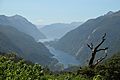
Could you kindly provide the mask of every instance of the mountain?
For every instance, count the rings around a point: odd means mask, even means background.
[[[4,15],[0,15],[0,24],[3,25],[8,25],[12,26],[20,31],[25,33],[31,36],[37,41],[37,40],[46,38],[44,34],[39,31],[35,25],[30,22],[25,18],[19,15],[15,15],[10,17],[8,17]]]
[[[63,23],[55,23],[50,25],[46,25],[38,30],[42,31],[41,32],[47,36],[47,38],[51,39],[55,38],[53,39],[58,39],[65,35],[65,34],[71,30],[75,29],[77,27],[83,23],[80,22],[73,22],[69,24],[65,23],[67,24]]]
[[[18,55],[22,57],[27,60],[29,60],[35,63],[39,63],[43,65],[47,65],[51,63],[51,62],[55,60],[55,59],[52,58],[52,56],[53,56],[45,46],[41,43],[37,43],[34,39],[34,38],[22,32],[21,32],[15,28],[11,26],[4,25],[0,25],[0,52],[16,52],[17,54]]]
[[[101,47],[109,47],[108,52],[108,56],[111,56],[113,52],[114,53],[118,53],[116,52],[120,51],[120,11],[116,12],[110,12],[102,16],[98,17],[94,19],[90,19],[81,25],[77,28],[69,32],[64,36],[60,39],[56,43],[54,46],[55,48],[66,52],[71,54],[75,56],[80,60],[81,64],[85,64],[88,59],[90,58],[91,54],[90,55],[90,50],[87,46],[88,43],[94,43],[92,44],[96,45],[101,41],[101,37],[102,37],[104,33],[107,33],[107,37],[106,35],[107,40],[105,42]],[[100,54],[97,56],[101,56],[105,54]]]
[[[13,51],[17,52],[18,51],[19,53],[23,53],[22,52],[17,46],[13,44],[9,38],[7,36],[0,32],[0,52],[8,52]]]
[[[44,27],[46,25],[37,25],[35,26],[39,29]]]

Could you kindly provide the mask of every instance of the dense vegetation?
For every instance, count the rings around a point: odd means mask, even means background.
[[[73,78],[76,80],[80,79],[84,79],[86,78],[81,78],[78,76],[74,76],[71,74],[66,73],[59,75],[60,74],[55,74],[51,72],[46,68],[44,68],[38,64],[33,64],[29,62],[27,62],[22,59],[17,57],[16,55],[12,54],[6,54],[4,55],[0,55],[0,80],[56,80],[54,79],[59,80],[64,80],[66,77],[66,79]]]
[[[13,54],[1,54],[0,57],[0,80],[119,80],[120,78],[120,53],[117,54],[110,58],[100,65],[99,65],[94,69],[93,70],[87,67],[82,68],[75,72],[71,71],[73,72],[64,72],[66,71],[60,72],[52,72],[48,70],[50,69],[44,68],[38,64],[34,64],[28,61],[25,61],[22,59]]]

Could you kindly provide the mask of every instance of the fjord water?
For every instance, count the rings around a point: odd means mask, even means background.
[[[37,42],[43,42],[41,43],[52,41],[56,40],[54,38],[50,38],[48,39],[41,39]]]
[[[60,50],[58,50],[52,47],[48,46],[46,46],[53,55],[54,55],[53,58],[55,58],[60,62],[58,63],[62,63],[64,66],[64,68],[67,68],[69,64],[70,65],[79,65],[80,63],[76,58],[68,53],[64,52]],[[51,42],[51,39],[45,40],[47,39],[43,40],[39,40],[40,42],[49,41],[50,40]]]
[[[76,59],[76,58],[68,53],[62,52],[64,51],[57,50],[52,47],[47,46],[47,47],[49,50],[54,56],[53,57],[57,59],[59,62],[60,63],[62,63],[66,69],[68,66],[69,65],[79,65],[79,61],[77,60]]]

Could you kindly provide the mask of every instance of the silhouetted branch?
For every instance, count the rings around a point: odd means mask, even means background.
[[[106,39],[105,40],[106,33],[105,33],[102,38],[102,41],[95,47],[95,51],[96,50],[103,44]]]
[[[94,65],[94,67],[104,60],[107,56],[107,52],[106,55],[103,57],[102,57],[99,59],[97,61]]]
[[[106,36],[106,32],[102,38],[103,40]]]
[[[91,42],[91,45],[87,44],[87,45],[92,51],[93,47],[93,44]]]
[[[104,51],[108,49],[108,47],[107,47],[103,49],[98,49],[97,52],[104,50],[102,51]]]
[[[87,46],[91,49],[92,53],[92,57],[90,58],[89,65],[90,68],[94,68],[94,66],[95,66],[99,63],[104,59],[108,56],[106,55],[105,57],[101,57],[101,58],[97,60],[96,64],[93,64],[96,54],[96,53],[100,51],[104,51],[108,49],[108,47],[104,48],[98,49],[104,42],[106,39],[105,40],[106,33],[105,33],[102,38],[102,40],[95,48],[91,42],[91,44],[87,44]]]
[[[87,45],[91,50],[92,48],[88,43]]]
[[[93,50],[93,44],[91,42],[91,47]]]

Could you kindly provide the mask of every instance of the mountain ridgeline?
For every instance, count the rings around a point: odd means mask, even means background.
[[[76,28],[83,23],[81,22],[73,22],[69,24],[65,23],[67,24],[63,23],[55,23],[50,25],[46,25],[43,27],[39,29],[42,33],[44,33],[47,38],[52,39],[58,39],[65,35],[65,34],[71,30],[75,29]]]
[[[27,60],[29,60],[35,63],[38,63],[42,65],[47,65],[51,63],[53,61],[57,61],[56,59],[52,58],[53,56],[45,46],[41,43],[36,42],[36,40],[42,38],[46,38],[42,36],[41,35],[41,34],[37,28],[33,24],[29,22],[24,18],[20,16],[16,15],[17,16],[7,17],[3,15],[1,15],[0,18],[0,52],[7,53],[12,52],[16,52],[18,56],[19,56]]]
[[[59,39],[57,43],[54,44],[54,46],[55,48],[69,53],[75,56],[79,59],[81,64],[85,64],[90,57],[91,56],[89,48],[87,46],[88,43],[93,43],[93,45],[98,45],[101,40],[101,38],[105,32],[107,35],[106,37],[107,39],[103,45],[100,47],[109,47],[108,52],[108,56],[112,56],[112,53],[115,53],[119,51],[120,49],[120,43],[119,45],[120,41],[120,11],[116,12],[109,12],[106,14],[102,16],[98,17],[94,19],[90,19],[81,25],[77,28],[69,32],[64,36],[60,39]],[[102,56],[104,52],[97,56]]]
[[[20,31],[25,33],[33,37],[36,41],[40,39],[45,39],[46,38],[45,35],[38,30],[35,25],[30,22],[25,18],[19,15],[15,15],[10,17],[8,17],[4,15],[0,15],[0,24],[5,25],[9,25],[19,30]]]

